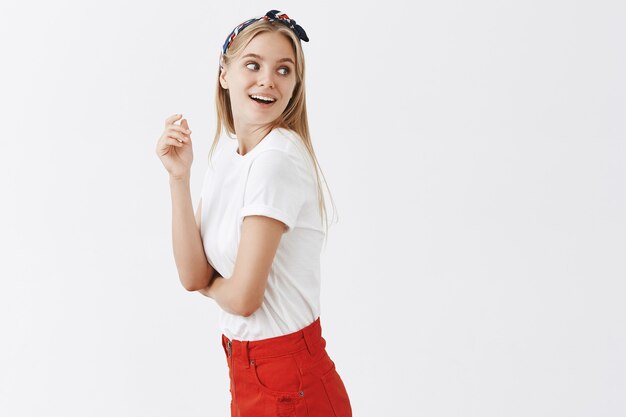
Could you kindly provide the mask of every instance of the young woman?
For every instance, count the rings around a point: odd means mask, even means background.
[[[220,308],[221,340],[229,369],[232,416],[247,417],[280,416],[347,417],[352,415],[350,401],[343,382],[326,350],[320,322],[320,253],[327,230],[327,219],[317,160],[309,136],[305,95],[305,67],[301,41],[309,41],[305,31],[284,13],[272,9],[266,15],[247,20],[233,30],[222,47],[216,95],[217,128],[194,222],[189,183],[192,154],[191,130],[180,114],[168,117],[156,150],[169,174],[173,208],[173,249],[181,283],[188,291],[197,291],[216,301]],[[220,144],[223,127],[228,137]]]

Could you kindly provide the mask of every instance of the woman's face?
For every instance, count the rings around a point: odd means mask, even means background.
[[[242,52],[238,58],[230,62],[228,66],[223,68],[220,80],[222,87],[228,89],[234,118],[236,126],[266,125],[276,120],[286,108],[296,86],[295,57],[291,43],[285,36],[275,32],[262,32],[254,37]],[[250,96],[260,96],[264,98],[274,99],[272,103],[261,102],[257,97],[256,101]]]

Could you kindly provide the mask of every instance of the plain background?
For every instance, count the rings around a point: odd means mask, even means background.
[[[171,248],[171,205],[168,176],[154,150],[167,116],[182,112],[195,134],[191,189],[195,208],[215,128],[214,101],[219,52],[227,34],[240,22],[275,8],[288,14],[306,29],[311,41],[305,45],[309,118],[314,145],[335,202],[339,221],[333,224],[322,259],[322,323],[330,354],[349,391],[355,416],[614,416],[626,414],[626,90],[626,6],[621,1],[391,2],[283,2],[117,1],[1,2],[0,11],[2,149],[0,155],[2,203],[0,207],[0,416],[227,416],[229,403],[228,372],[217,326],[218,306],[211,300],[180,286]]]

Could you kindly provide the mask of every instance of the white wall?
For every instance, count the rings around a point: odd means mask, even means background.
[[[214,98],[218,54],[227,34],[240,22],[275,8],[287,13],[305,28],[309,119],[316,150],[339,212],[323,254],[322,323],[330,354],[349,391],[355,416],[510,417],[626,415],[626,122],[626,5],[617,1],[340,2],[153,2],[3,2],[0,6],[1,91],[0,206],[0,416],[199,416],[228,414],[228,374],[217,325],[218,307],[211,299],[185,291],[179,283],[171,247],[171,205],[167,175],[154,150],[166,116],[182,112],[194,133],[193,197],[195,208],[215,127]]]

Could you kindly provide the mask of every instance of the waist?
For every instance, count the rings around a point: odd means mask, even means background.
[[[296,294],[285,292],[281,295],[277,294],[269,280],[261,307],[248,317],[232,314],[220,308],[219,315],[219,326],[222,334],[230,339],[244,341],[255,341],[283,336],[298,331],[311,324],[320,316],[319,305],[319,297],[311,298],[300,293]],[[286,296],[290,298],[290,302],[285,301]]]
[[[312,323],[301,329],[295,332],[275,337],[251,341],[232,339],[223,334],[221,335],[223,346],[227,354],[234,358],[241,358],[247,361],[248,358],[260,358],[284,355],[300,351],[304,349],[314,350],[325,348],[326,342],[322,335],[320,317],[317,317]]]

